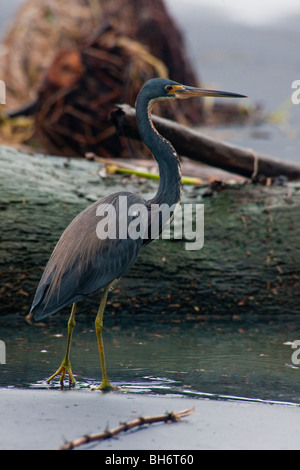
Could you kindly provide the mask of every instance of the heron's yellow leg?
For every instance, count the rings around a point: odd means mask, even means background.
[[[97,337],[98,347],[100,358],[102,374],[102,384],[95,389],[106,391],[111,390],[115,388],[110,383],[107,372],[106,365],[104,350],[102,335],[103,321],[103,316],[109,290],[108,286],[103,292],[100,304],[97,315],[95,321],[95,329]]]
[[[63,387],[63,384],[66,372],[68,373],[69,379],[69,384],[75,384],[76,382],[72,372],[70,358],[70,351],[71,341],[73,330],[75,326],[75,321],[76,303],[73,303],[71,312],[68,323],[68,332],[66,352],[63,360],[60,366],[54,374],[45,381],[50,382],[54,378],[61,373],[60,382]]]

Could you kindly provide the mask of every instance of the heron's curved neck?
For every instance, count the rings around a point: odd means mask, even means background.
[[[155,128],[152,121],[151,116],[152,107],[154,100],[148,99],[144,99],[140,96],[137,101],[136,106],[136,114],[138,125],[142,140],[152,152],[159,166],[160,180],[158,191],[154,198],[149,201],[149,203],[162,204],[168,204],[170,207],[180,201],[182,188],[181,173],[179,158],[175,150],[169,141],[162,137]]]

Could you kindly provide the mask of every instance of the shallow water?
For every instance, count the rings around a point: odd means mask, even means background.
[[[112,384],[137,393],[175,394],[199,397],[208,396],[216,397],[220,396],[241,397],[263,400],[300,403],[299,365],[293,364],[291,343],[300,337],[300,323],[287,323],[275,322],[271,324],[236,321],[177,323],[154,324],[150,323],[120,325],[114,320],[105,325],[104,338],[108,371]],[[50,321],[43,326],[31,327],[25,324],[20,327],[12,329],[9,325],[1,327],[1,338],[6,344],[6,364],[0,364],[0,387],[45,388],[59,388],[58,378],[50,386],[44,380],[57,369],[64,355],[66,339],[66,329],[62,323],[55,324]],[[79,319],[74,330],[71,354],[72,367],[77,381],[77,388],[84,389],[100,383],[100,365],[94,328],[92,319]]]

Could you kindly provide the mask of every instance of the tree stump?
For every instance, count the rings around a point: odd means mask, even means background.
[[[171,78],[179,82],[197,86],[199,82],[185,47],[182,34],[165,7],[163,0],[97,0],[89,3],[78,0],[28,0],[21,8],[2,43],[3,52],[0,67],[0,75],[7,85],[6,100],[6,110],[12,118],[21,115],[34,115],[34,122],[31,126],[31,142],[48,153],[67,156],[84,156],[85,152],[94,152],[103,157],[121,156],[127,157],[132,154],[126,143],[116,138],[115,129],[108,120],[109,113],[115,104],[123,101],[133,106],[141,86],[149,79],[155,77]],[[200,123],[204,121],[204,111],[201,99],[188,103],[182,101],[176,105],[161,103],[157,106],[165,116],[174,118],[183,123]],[[0,143],[10,143],[7,139]],[[138,149],[138,144],[132,144]]]

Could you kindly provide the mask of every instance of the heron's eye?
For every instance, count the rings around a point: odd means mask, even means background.
[[[172,85],[167,85],[165,88],[166,91],[168,92],[172,91],[173,88]]]

